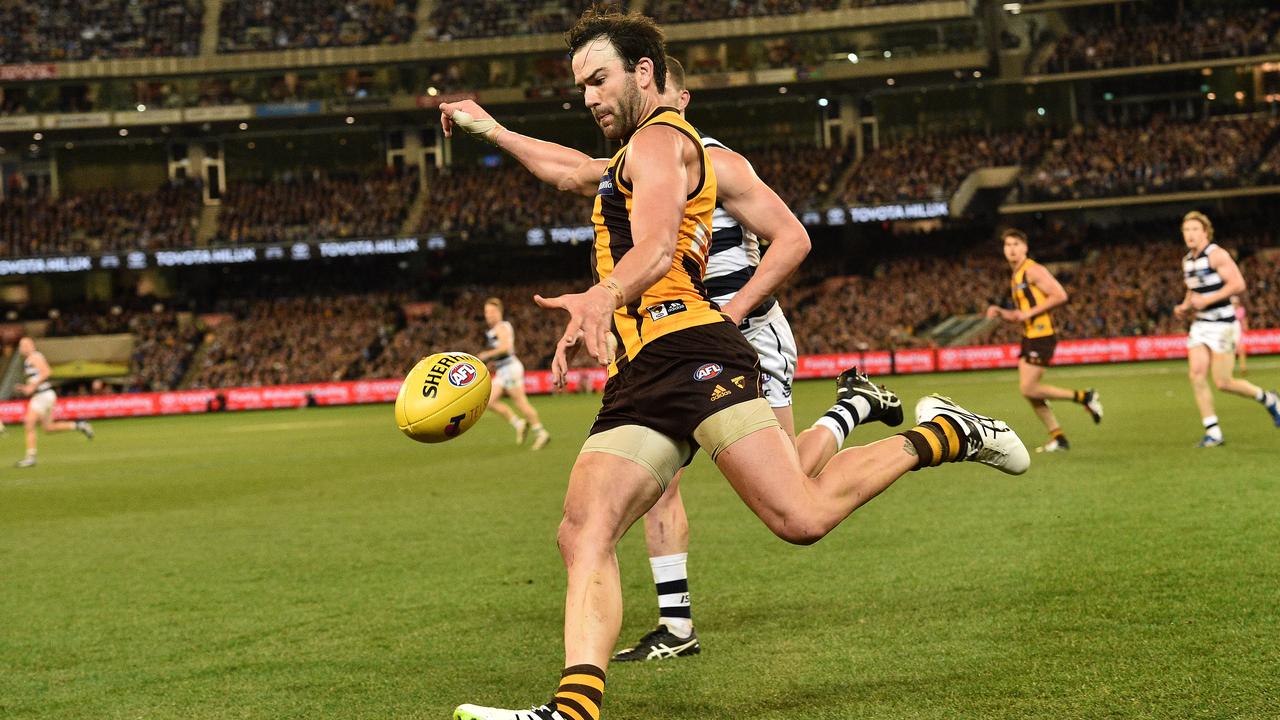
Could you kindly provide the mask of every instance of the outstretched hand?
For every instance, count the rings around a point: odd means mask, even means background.
[[[498,134],[504,129],[491,115],[473,100],[463,100],[455,103],[441,103],[441,126],[446,137],[452,137],[455,126],[480,140],[494,144]]]
[[[609,365],[613,360],[613,353],[609,341],[614,307],[614,299],[609,291],[597,285],[581,293],[567,294],[551,298],[535,295],[534,300],[540,306],[547,309],[562,309],[569,313],[569,319],[564,333],[557,346],[557,362],[564,356],[564,369],[567,370],[567,361],[581,344],[599,365]]]

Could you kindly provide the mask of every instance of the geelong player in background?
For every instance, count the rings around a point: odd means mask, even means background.
[[[1236,351],[1241,339],[1241,325],[1231,301],[1232,296],[1245,292],[1246,283],[1231,255],[1215,243],[1212,223],[1202,212],[1191,212],[1184,217],[1181,230],[1188,252],[1182,261],[1184,281],[1188,289],[1182,302],[1173,309],[1179,318],[1193,317],[1188,340],[1189,375],[1196,402],[1202,418],[1204,435],[1198,447],[1215,447],[1224,443],[1224,436],[1217,417],[1208,378],[1211,373],[1214,385],[1221,391],[1255,400],[1267,410],[1276,426],[1280,428],[1280,399],[1275,391],[1268,392],[1249,382],[1233,377]]]
[[[1102,419],[1103,409],[1096,389],[1072,390],[1041,383],[1046,368],[1051,364],[1058,343],[1050,312],[1068,301],[1067,292],[1047,268],[1028,257],[1029,246],[1025,232],[1010,228],[1001,235],[1004,255],[1012,270],[1011,293],[1015,310],[989,306],[986,316],[1023,326],[1023,336],[1018,366],[1020,390],[1048,431],[1051,439],[1036,452],[1057,452],[1069,450],[1070,445],[1047,401],[1054,399],[1070,401],[1081,404],[1097,424]]]
[[[517,444],[523,444],[527,431],[532,430],[534,437],[532,450],[540,450],[550,441],[550,435],[542,424],[538,414],[527,399],[524,387],[524,366],[516,355],[514,347],[514,330],[512,324],[504,319],[502,301],[496,298],[489,298],[484,305],[485,320],[488,328],[485,334],[488,349],[479,353],[476,357],[494,367],[489,407],[507,420],[515,430]],[[500,400],[504,394],[511,398],[522,418]]]
[[[49,381],[50,367],[44,355],[36,350],[33,339],[24,336],[19,342],[18,349],[23,358],[23,366],[26,382],[17,385],[17,390],[30,398],[24,420],[26,444],[26,456],[15,464],[18,468],[35,467],[37,454],[37,442],[36,428],[39,423],[46,433],[51,433],[76,430],[93,440],[94,435],[91,425],[84,421],[53,421],[52,416],[58,399]]]

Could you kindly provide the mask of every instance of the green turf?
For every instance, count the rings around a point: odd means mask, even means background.
[[[554,538],[567,471],[597,405],[595,396],[536,399],[555,440],[540,454],[513,446],[510,429],[490,415],[461,439],[439,446],[419,446],[397,433],[388,406],[101,422],[93,444],[74,434],[46,437],[35,470],[0,469],[0,718],[446,718],[459,702],[525,706],[548,699],[561,667],[562,572]],[[607,718],[1273,718],[1280,714],[1280,435],[1259,406],[1231,397],[1218,401],[1228,445],[1198,451],[1199,423],[1180,364],[1053,370],[1048,378],[1068,386],[1099,386],[1108,410],[1105,423],[1095,428],[1081,409],[1062,403],[1058,410],[1076,447],[1069,454],[1035,457],[1029,475],[1013,479],[974,465],[910,474],[814,548],[795,548],[778,541],[749,513],[705,459],[698,459],[685,485],[692,525],[692,592],[704,653],[695,659],[610,669]],[[964,403],[1007,416],[1030,443],[1044,439],[1010,372],[892,379],[904,397],[942,388]],[[634,639],[654,622],[655,603],[640,532],[631,533],[620,550],[628,610],[623,639]],[[827,406],[830,383],[798,386],[798,415],[807,421]],[[1280,358],[1251,362],[1250,380],[1280,386]],[[11,428],[0,449],[16,461],[21,455],[21,433]],[[869,425],[854,440],[877,438],[888,431]]]

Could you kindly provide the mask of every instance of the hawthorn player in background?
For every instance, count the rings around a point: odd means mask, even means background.
[[[1028,257],[1029,245],[1025,233],[1011,228],[1001,234],[1004,255],[1012,270],[1011,291],[1014,310],[991,306],[987,309],[986,316],[1024,326],[1018,367],[1020,390],[1048,431],[1050,438],[1046,444],[1037,448],[1037,452],[1058,452],[1068,450],[1071,446],[1049,404],[1049,400],[1068,400],[1082,405],[1097,424],[1102,420],[1103,410],[1097,390],[1071,390],[1042,383],[1043,374],[1052,361],[1058,343],[1050,312],[1068,301],[1067,292],[1046,268]]]
[[[1204,448],[1222,445],[1225,440],[1216,413],[1208,378],[1211,373],[1214,385],[1221,391],[1255,400],[1267,410],[1276,426],[1280,428],[1280,398],[1274,390],[1268,392],[1247,381],[1233,377],[1235,354],[1241,339],[1241,326],[1230,298],[1245,291],[1246,283],[1232,256],[1215,243],[1213,226],[1208,217],[1198,211],[1185,215],[1181,228],[1183,239],[1188,251],[1181,262],[1187,291],[1182,302],[1173,309],[1179,318],[1193,317],[1188,339],[1189,374],[1194,396],[1202,418],[1204,434],[1198,446]]]
[[[36,348],[33,339],[24,336],[19,342],[18,349],[23,358],[23,368],[26,382],[17,385],[17,390],[30,398],[24,420],[26,444],[26,456],[15,464],[20,468],[36,466],[37,448],[36,428],[39,424],[46,433],[79,431],[92,441],[94,435],[91,425],[84,421],[53,421],[52,416],[58,399],[49,381],[51,371],[48,361]]]

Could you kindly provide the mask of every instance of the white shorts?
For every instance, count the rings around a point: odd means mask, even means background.
[[[525,369],[521,362],[516,357],[499,363],[494,372],[494,381],[507,392],[515,389],[523,389]]]
[[[55,390],[50,389],[38,392],[31,396],[29,407],[35,410],[41,417],[49,415],[53,410],[56,404],[57,397]]]
[[[748,319],[743,334],[760,356],[764,396],[772,409],[792,406],[792,387],[797,361],[797,348],[792,331],[780,305],[776,305],[760,317]]]
[[[1194,321],[1191,326],[1187,344],[1188,349],[1203,345],[1207,347],[1213,352],[1220,354],[1234,354],[1238,346],[1241,335],[1241,325],[1237,322]]]

